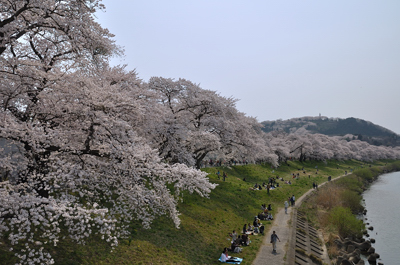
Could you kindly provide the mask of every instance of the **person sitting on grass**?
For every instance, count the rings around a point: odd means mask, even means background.
[[[264,231],[265,227],[262,225],[260,228],[260,234],[264,235]]]
[[[272,213],[269,213],[267,219],[268,220],[273,220],[273,217]]]
[[[250,222],[249,224],[248,222],[248,226],[247,231],[249,231],[249,232],[253,231],[253,227]]]
[[[239,246],[243,245],[243,240],[241,235],[238,235],[238,237],[235,242],[237,246]]]
[[[242,245],[244,246],[248,246],[250,243],[250,239],[247,234],[243,234],[245,235],[242,235]]]
[[[237,234],[235,230],[233,230],[232,234],[229,235],[232,237],[232,241],[234,242],[237,238]]]
[[[268,220],[268,213],[269,215],[268,211],[265,213],[259,213],[258,218],[260,220]]]
[[[221,255],[220,260],[222,262],[236,262],[236,259],[228,255],[228,248],[225,247]]]
[[[235,241],[233,242],[232,242],[230,251],[235,253],[239,253],[242,252],[242,248],[240,248],[241,245],[236,243]]]
[[[253,222],[254,230],[255,233],[258,233],[259,231],[259,227],[260,225],[259,220],[260,220],[256,215],[255,218]]]

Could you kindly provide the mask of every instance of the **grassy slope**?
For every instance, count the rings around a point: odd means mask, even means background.
[[[52,252],[57,264],[218,264],[217,260],[223,248],[229,246],[228,233],[234,230],[240,231],[245,223],[252,222],[254,217],[260,210],[261,203],[272,204],[273,214],[283,205],[284,200],[293,194],[298,198],[306,191],[312,187],[312,182],[320,183],[326,181],[328,175],[335,177],[343,174],[346,169],[349,173],[350,168],[360,167],[363,163],[356,161],[348,161],[344,162],[330,161],[326,165],[322,162],[309,162],[301,163],[292,161],[283,165],[273,172],[269,165],[257,165],[235,166],[231,168],[208,168],[203,170],[209,173],[210,180],[220,185],[210,194],[210,199],[202,198],[198,195],[184,194],[183,203],[178,204],[182,222],[180,229],[176,229],[171,221],[164,217],[158,217],[150,230],[141,229],[140,224],[132,224],[134,229],[131,243],[127,240],[121,240],[119,247],[112,252],[105,242],[95,237],[91,238],[86,246],[80,246],[68,241],[60,242],[59,246],[53,248]],[[248,190],[256,183],[267,182],[268,178],[277,175],[293,182],[292,186],[280,182],[281,187],[272,191],[268,195],[266,190],[258,191]],[[253,261],[262,242],[263,236],[250,236],[252,242],[250,246],[244,248],[243,252],[234,256],[244,257],[243,265],[249,264]],[[10,254],[3,250],[9,247],[2,244],[0,248],[0,261],[8,260],[7,264],[16,264]],[[216,170],[228,172],[228,177],[225,182],[217,179]],[[300,180],[293,180],[290,174],[300,172]],[[266,227],[267,232],[271,224],[267,222]],[[301,171],[302,166],[306,171],[306,175]],[[374,163],[383,165],[384,161]],[[317,175],[315,165],[319,170]],[[247,181],[242,181],[245,176]]]

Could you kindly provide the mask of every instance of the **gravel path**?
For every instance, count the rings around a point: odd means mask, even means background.
[[[280,209],[278,213],[274,216],[274,221],[269,231],[266,232],[263,243],[260,248],[255,260],[253,262],[254,265],[259,265],[270,264],[277,265],[284,264],[286,257],[287,249],[289,245],[289,241],[291,236],[291,232],[290,228],[292,212],[292,207],[288,207],[288,214],[285,214],[284,208]],[[281,242],[277,241],[277,249],[276,253],[272,253],[272,245],[270,242],[270,236],[274,230],[279,238]],[[295,201],[297,203],[300,199]]]

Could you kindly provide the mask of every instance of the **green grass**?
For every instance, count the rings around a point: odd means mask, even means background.
[[[139,223],[132,223],[134,231],[131,241],[123,239],[118,247],[111,252],[111,248],[103,241],[93,236],[85,246],[78,245],[68,240],[63,240],[55,247],[50,250],[57,264],[218,264],[218,259],[224,247],[228,247],[230,243],[228,234],[234,230],[241,231],[244,224],[253,221],[255,215],[259,214],[261,204],[271,204],[274,216],[289,196],[294,195],[298,198],[305,192],[311,188],[313,182],[321,183],[326,181],[329,175],[334,178],[343,174],[347,170],[365,167],[364,163],[352,160],[343,162],[333,161],[324,162],[318,161],[308,161],[303,163],[290,161],[273,170],[270,165],[254,165],[208,168],[204,169],[209,175],[210,181],[219,184],[212,192],[209,199],[193,194],[184,193],[183,202],[179,204],[178,208],[181,214],[181,224],[180,229],[176,229],[171,220],[164,216],[158,217],[149,230],[143,229]],[[242,265],[250,264],[254,260],[263,240],[263,235],[250,236],[252,243],[248,246],[243,248],[243,252],[235,255],[244,258]],[[256,183],[261,184],[276,176],[282,177],[286,180],[291,180],[293,184],[288,186],[279,180],[280,185],[279,189],[271,190],[269,195],[266,190],[259,191],[249,190]],[[0,243],[0,260],[10,261],[3,264],[16,264],[16,259],[5,250],[11,247]],[[222,175],[223,170],[229,175],[226,181],[218,180],[216,173],[219,169]],[[300,173],[300,177],[297,181],[291,178],[292,173]],[[266,226],[265,230],[268,231],[272,223],[263,221]],[[373,165],[384,165],[387,161],[379,161]],[[306,173],[302,171],[303,166]],[[318,165],[318,175],[316,169]],[[246,181],[242,181],[245,176]]]

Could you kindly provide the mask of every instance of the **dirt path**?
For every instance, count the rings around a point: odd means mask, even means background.
[[[269,231],[266,231],[266,235],[260,248],[255,259],[252,264],[257,265],[271,264],[275,265],[294,264],[294,260],[287,260],[292,258],[287,256],[289,247],[292,240],[296,239],[291,237],[293,237],[292,228],[297,226],[293,222],[293,213],[295,209],[292,207],[288,208],[287,214],[286,215],[283,206],[275,216],[273,223]],[[272,253],[272,245],[270,242],[270,236],[274,230],[279,237],[281,242],[278,241],[277,245],[277,249],[276,253]],[[296,204],[295,208],[299,207],[304,199],[314,191],[314,189],[310,189],[310,190],[303,194],[300,198],[296,199]],[[330,182],[327,181],[318,185],[320,187]],[[334,181],[346,175],[342,175],[331,180]]]
[[[253,262],[254,265],[271,264],[277,265],[284,264],[288,245],[291,234],[289,227],[291,221],[292,211],[292,207],[288,207],[288,214],[285,214],[284,208],[280,209],[278,213],[274,216],[274,221],[269,231],[266,232],[263,243],[260,248],[255,260]],[[272,233],[272,231],[275,231],[279,238],[281,242],[277,241],[277,248],[276,253],[272,253],[272,245],[270,242],[270,236]]]

